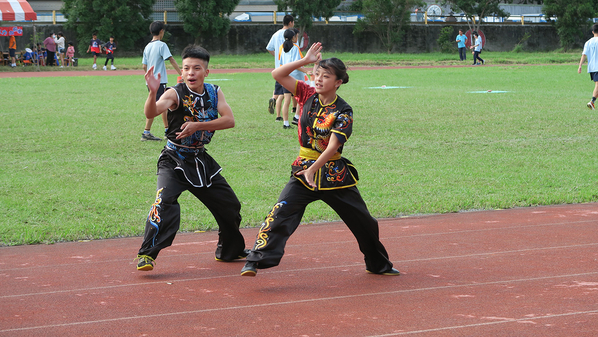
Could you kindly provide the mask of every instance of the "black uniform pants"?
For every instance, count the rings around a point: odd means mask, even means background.
[[[317,200],[321,200],[330,206],[341,218],[351,231],[357,240],[360,251],[363,253],[367,271],[378,273],[387,271],[393,266],[388,257],[387,251],[380,241],[378,223],[370,214],[365,203],[356,187],[352,187],[334,190],[320,191],[311,191],[292,176],[291,179],[282,191],[278,201],[264,221],[257,236],[255,244],[247,259],[249,261],[258,262],[258,268],[266,268],[277,266],[282,258],[287,240],[300,224],[301,219],[308,204]]]
[[[194,187],[185,180],[181,172],[173,168],[177,165],[168,161],[167,163],[161,163],[158,172],[156,201],[152,206],[146,222],[144,240],[138,254],[147,255],[155,259],[161,250],[171,245],[180,226],[180,206],[177,200],[183,191],[188,190],[207,207],[214,216],[219,227],[219,237],[215,257],[224,260],[233,260],[242,254],[245,247],[245,241],[239,230],[241,219],[240,213],[241,205],[234,192],[223,176],[219,174],[212,178],[212,185],[208,187]]]

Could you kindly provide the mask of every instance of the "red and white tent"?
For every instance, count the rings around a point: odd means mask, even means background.
[[[29,4],[26,0],[0,0],[0,21],[28,21],[37,20],[37,15]]]

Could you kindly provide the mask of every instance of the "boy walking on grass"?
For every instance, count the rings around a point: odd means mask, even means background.
[[[93,56],[93,69],[96,70],[97,68],[96,62],[97,58],[101,53],[101,42],[97,37],[97,33],[94,32],[92,35],[92,40],[91,38],[87,52],[87,53],[91,52]]]
[[[168,60],[179,75],[182,75],[181,71],[176,61],[173,57],[166,43],[161,41],[164,35],[165,29],[165,23],[158,21],[154,21],[150,26],[150,31],[153,37],[152,41],[148,43],[144,50],[142,63],[144,72],[153,67],[154,69],[154,73],[159,74],[160,82],[156,95],[156,101],[159,100],[162,95],[165,91],[167,83],[167,73],[165,65],[165,61]],[[150,130],[153,122],[153,117],[149,118],[146,118],[145,128],[140,141],[161,141],[162,139],[151,134]],[[165,129],[168,130],[168,122],[166,112],[163,112],[162,117]]]
[[[241,205],[234,192],[220,172],[222,168],[205,150],[204,146],[210,142],[216,130],[221,130],[234,127],[235,122],[233,114],[219,86],[203,82],[209,73],[208,66],[210,55],[204,48],[197,46],[189,46],[182,53],[182,75],[184,82],[168,88],[160,98],[155,98],[162,85],[160,73],[154,78],[154,66],[150,67],[145,76],[149,92],[144,108],[147,119],[153,118],[168,111],[167,143],[158,160],[157,185],[156,198],[147,217],[143,243],[138,252],[137,270],[148,271],[154,269],[154,262],[160,250],[171,245],[179,228],[180,222],[180,207],[177,200],[181,193],[188,190],[206,206],[214,216],[219,226],[219,238],[215,254],[216,260],[226,262],[245,258],[249,252],[245,247],[245,241],[239,230],[241,219],[240,211]]]
[[[594,81],[595,85],[593,92],[591,101],[587,103],[587,107],[591,109],[591,110],[595,110],[595,102],[598,95],[598,24],[594,24],[592,30],[594,37],[587,41],[584,46],[578,69],[578,73],[581,73],[582,65],[587,57],[588,62],[587,71],[590,75],[591,80]]]
[[[103,65],[103,70],[107,71],[107,66],[109,59],[111,62],[111,70],[116,70],[116,68],[114,65],[114,50],[116,49],[116,45],[114,42],[114,38],[115,37],[111,36],[110,41],[105,44],[104,48],[106,52],[106,59],[104,67]]]

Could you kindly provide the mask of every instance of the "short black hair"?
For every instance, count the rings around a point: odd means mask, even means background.
[[[592,28],[592,32],[598,33],[598,23],[594,24]]]
[[[158,36],[159,35],[161,30],[163,30],[165,26],[164,22],[160,21],[155,21],[151,23],[149,29],[150,29],[150,33],[154,36]]]
[[[283,20],[283,24],[284,26],[288,26],[291,22],[294,22],[294,17],[292,15],[288,14],[284,16]]]
[[[183,60],[187,58],[195,58],[203,60],[207,63],[209,63],[210,57],[210,55],[208,51],[204,48],[200,46],[196,45],[188,45],[183,51],[181,55]]]

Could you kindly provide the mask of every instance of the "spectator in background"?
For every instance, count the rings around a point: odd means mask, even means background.
[[[482,39],[477,32],[474,31],[473,34],[472,40],[474,40],[471,45],[470,49],[473,49],[474,53],[474,61],[473,65],[476,65],[485,64],[485,61],[479,56],[482,51],[482,47],[483,41]],[[478,61],[478,60],[482,62],[478,62]]]
[[[57,51],[60,62],[60,67],[62,68],[64,67],[64,63],[65,43],[65,39],[62,32],[58,32],[57,37],[55,36],[56,47]]]
[[[74,45],[73,42],[68,42],[68,46],[66,54],[66,57],[68,61],[66,65],[71,66],[73,62],[75,51]]]
[[[283,19],[283,27],[272,35],[266,48],[269,53],[275,58],[275,68],[278,68],[280,65],[280,60],[279,53],[280,47],[284,42],[284,33],[286,30],[294,27],[294,17],[291,15],[285,15]],[[269,101],[268,110],[270,114],[274,114],[275,108],[277,114],[276,121],[281,121],[283,120],[280,114],[282,99],[283,101],[283,89],[281,85],[276,82],[274,92],[272,97]]]
[[[16,48],[17,50],[16,40],[15,36],[10,36],[9,39],[9,54],[11,61],[11,67],[16,67]]]
[[[92,40],[91,38],[87,52],[87,53],[91,52],[93,56],[93,69],[96,70],[97,68],[96,62],[97,58],[101,53],[101,42],[97,37],[97,33],[94,32],[92,35]]]
[[[586,58],[588,62],[587,71],[589,74],[591,79],[594,83],[594,87],[591,101],[587,103],[587,107],[592,110],[595,110],[595,102],[598,96],[598,24],[594,24],[592,28],[593,37],[584,44],[584,48],[582,54],[579,64],[578,73],[581,74],[582,70],[582,66]]]
[[[44,45],[46,50],[46,65],[49,66],[53,66],[54,64],[56,49],[56,44],[55,39],[56,35],[52,32],[43,42]]]
[[[153,67],[153,73],[159,76],[160,84],[156,94],[156,101],[158,101],[167,88],[167,73],[165,61],[169,60],[172,66],[180,76],[182,74],[181,70],[172,55],[167,44],[161,41],[165,32],[165,26],[164,22],[158,21],[153,21],[150,26],[150,31],[153,37],[151,41],[146,46],[143,53],[142,63],[144,72]],[[161,141],[162,139],[153,135],[150,131],[154,118],[146,118],[145,128],[140,141]],[[167,112],[161,113],[165,129],[165,134],[168,129],[168,119]]]
[[[456,42],[458,45],[459,54],[461,62],[466,60],[466,45],[467,37],[463,32],[462,30],[459,30],[459,34],[456,38]]]
[[[106,53],[106,59],[104,67],[103,65],[103,70],[107,70],[107,66],[109,59],[111,62],[111,70],[116,70],[116,68],[114,65],[114,50],[116,49],[116,45],[114,41],[114,37],[110,35],[110,41],[108,42],[104,45],[104,49]]]

